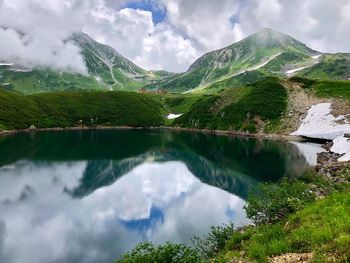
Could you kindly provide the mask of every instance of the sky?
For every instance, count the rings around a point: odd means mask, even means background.
[[[61,70],[88,74],[79,48],[65,41],[73,32],[83,31],[98,41],[111,46],[124,56],[145,69],[160,69],[176,72],[186,71],[191,64],[204,53],[227,46],[265,27],[271,28],[290,35],[303,42],[314,49],[325,52],[350,52],[350,0],[214,0],[73,0],[0,0],[0,61],[14,61],[28,67],[48,67]]]

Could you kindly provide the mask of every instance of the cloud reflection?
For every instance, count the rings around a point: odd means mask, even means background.
[[[238,226],[246,221],[243,210],[244,200],[222,190],[204,184],[189,171],[185,164],[178,162],[155,163],[151,162],[138,165],[111,185],[100,188],[81,199],[74,198],[67,193],[78,186],[89,162],[42,162],[20,161],[7,168],[1,168],[0,173],[0,224],[0,259],[7,259],[6,262],[26,262],[30,263],[53,262],[112,262],[116,257],[125,252],[141,241],[149,240],[161,243],[169,240],[188,243],[190,238],[196,234],[205,234],[209,226],[221,224],[233,220]]]

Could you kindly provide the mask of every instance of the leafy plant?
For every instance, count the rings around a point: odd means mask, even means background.
[[[315,193],[311,192],[305,183],[298,181],[290,183],[288,182],[284,182],[279,185],[261,184],[257,191],[251,194],[245,207],[247,215],[256,225],[263,224],[271,224],[279,221],[283,219],[287,216],[303,208],[308,203],[316,199]]]
[[[196,248],[203,257],[208,260],[214,257],[225,247],[227,243],[235,232],[235,229],[233,223],[228,223],[230,224],[225,224],[221,226],[215,226],[211,227],[211,230],[209,234],[203,237],[199,237],[197,236],[192,239],[194,243]]]
[[[181,244],[177,244],[167,243],[165,245],[157,246],[151,243],[147,242],[148,243],[143,243],[137,246],[130,252],[124,255],[121,259],[116,261],[116,263],[199,263],[204,262],[197,250],[193,249]]]

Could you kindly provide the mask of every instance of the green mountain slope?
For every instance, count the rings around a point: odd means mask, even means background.
[[[140,127],[159,126],[164,123],[164,108],[160,103],[148,95],[129,92],[116,91],[110,92],[75,92],[58,92],[44,93],[26,96],[13,92],[0,90],[0,129],[10,130],[15,129],[26,129],[33,125],[39,128],[45,128],[83,126],[94,126],[98,125],[107,126],[135,126]]]
[[[350,79],[350,54],[339,53],[337,54],[327,54],[323,55],[319,63],[313,66],[314,67],[306,68],[297,75],[312,79],[329,80],[346,80]]]
[[[186,91],[200,87],[207,87],[214,82],[221,81],[228,78],[240,78],[238,84],[247,82],[246,77],[255,81],[261,76],[270,75],[274,75],[283,76],[288,69],[294,68],[300,65],[304,65],[312,62],[319,53],[309,48],[302,43],[287,35],[269,29],[265,29],[246,38],[241,41],[222,49],[211,52],[206,54],[197,60],[189,69],[186,73],[176,75],[153,86],[153,88],[164,88],[176,91]],[[252,78],[252,74],[246,74],[254,71],[256,76]]]
[[[89,73],[90,74],[86,76],[79,74],[65,72],[61,72],[46,68],[39,68],[33,69],[25,68],[10,61],[10,63],[0,63],[0,87],[9,90],[13,90],[27,94],[52,91],[75,90],[117,90],[136,91],[141,87],[167,77],[172,76],[172,73],[161,71],[147,71],[139,67],[121,55],[111,47],[99,43],[84,33],[75,33],[72,37],[67,40],[73,43],[80,48]]]

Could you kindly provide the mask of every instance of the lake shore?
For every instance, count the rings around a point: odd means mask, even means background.
[[[233,131],[217,130],[204,129],[188,128],[172,127],[168,126],[150,127],[143,127],[121,126],[96,126],[92,127],[86,126],[75,126],[77,127],[58,128],[37,128],[33,129],[11,130],[0,130],[0,136],[13,135],[11,134],[24,133],[40,132],[53,131],[75,131],[98,130],[163,130],[184,132],[199,133],[221,136],[245,137],[250,138],[265,139],[285,141],[297,141],[295,142],[307,141],[306,139],[299,136],[276,134],[253,133]]]

